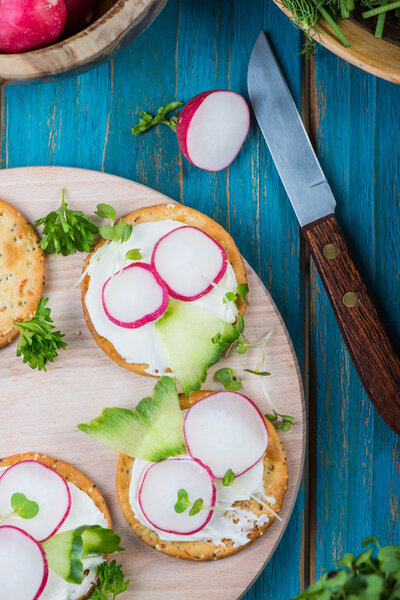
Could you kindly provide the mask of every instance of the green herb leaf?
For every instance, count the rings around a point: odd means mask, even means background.
[[[235,302],[237,297],[236,294],[230,291],[228,291],[223,298],[223,303],[226,304],[229,302]]]
[[[189,512],[189,516],[194,516],[200,512],[200,510],[202,510],[204,503],[203,499],[201,498],[199,498],[193,503],[192,507]]]
[[[119,221],[114,227],[115,234],[116,238],[116,241],[123,243],[127,241],[130,237],[133,229],[132,226],[124,221]]]
[[[244,329],[244,320],[243,316],[239,313],[237,316],[236,329],[239,335],[243,333]]]
[[[121,594],[127,590],[130,582],[126,580],[121,565],[118,565],[114,559],[111,563],[103,562],[97,567],[98,582],[95,589],[91,595],[89,600],[115,600],[117,596]]]
[[[236,391],[242,388],[241,380],[237,377],[232,369],[227,367],[218,369],[214,375],[214,379],[223,385],[226,390],[232,391]]]
[[[278,413],[274,410],[272,414],[265,414],[264,416],[269,420],[274,423],[275,429],[279,430],[288,431],[295,422],[295,418],[289,415],[285,415]],[[280,421],[277,421],[279,417]]]
[[[222,480],[222,485],[226,487],[230,486],[231,484],[235,479],[235,475],[232,469],[230,468],[229,468],[224,475],[223,479]]]
[[[242,283],[242,284],[239,285],[237,289],[237,294],[246,305],[248,305],[248,302],[246,296],[247,296],[249,292],[249,288],[247,284]]]
[[[105,225],[100,228],[100,234],[105,240],[112,241],[117,241],[115,233],[114,226],[110,225]]]
[[[131,250],[130,250],[126,253],[125,258],[127,260],[139,260],[142,258],[141,251],[138,249],[133,249]]]
[[[16,354],[19,356],[23,355],[23,362],[29,364],[32,369],[37,368],[41,370],[47,371],[46,365],[47,361],[54,362],[54,358],[58,355],[57,349],[65,349],[68,344],[61,339],[65,336],[59,331],[53,331],[54,327],[53,322],[50,316],[51,312],[51,308],[45,308],[49,298],[41,298],[34,316],[29,320],[22,322],[14,322],[20,333],[20,337]]]
[[[244,371],[245,371],[252,374],[262,376],[270,376],[271,374],[270,372],[264,371],[260,371],[249,369],[244,369]]]
[[[69,209],[65,199],[65,191],[63,188],[61,205],[58,210],[50,212],[47,216],[39,219],[34,223],[34,228],[43,225],[42,235],[43,236],[39,244],[43,251],[48,254],[55,253],[57,257],[60,253],[64,256],[77,252],[89,252],[93,244],[94,235],[98,233],[98,227],[87,218],[82,211],[77,211]]]
[[[246,339],[243,334],[240,333],[238,337],[235,349],[238,354],[242,354],[246,353],[247,349],[248,349],[249,345]]]
[[[168,120],[167,116],[171,111],[175,110],[183,105],[183,102],[175,101],[169,103],[166,105],[159,108],[155,117],[146,112],[141,112],[139,123],[132,128],[133,135],[137,135],[146,131],[156,125],[163,123],[169,126],[174,131],[176,132],[177,116],[173,116]]]
[[[37,502],[30,500],[22,493],[17,492],[12,495],[11,500],[11,505],[14,510],[14,513],[24,519],[32,519],[38,514],[39,510],[39,506]]]
[[[175,512],[180,513],[182,513],[186,511],[186,510],[190,505],[188,494],[188,492],[184,489],[179,489],[177,493],[177,501],[174,507]]]
[[[102,218],[109,219],[113,224],[114,222],[116,217],[116,213],[115,209],[111,206],[107,204],[102,204],[102,203],[97,205],[97,209],[94,214],[95,214]]]

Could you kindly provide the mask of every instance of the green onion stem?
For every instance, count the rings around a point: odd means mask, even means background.
[[[336,34],[342,43],[346,47],[350,47],[350,43],[337,24],[326,9],[322,6],[318,6],[318,10],[322,16],[328,23],[332,29]],[[400,0],[396,0],[396,4],[400,5]]]
[[[375,37],[381,39],[383,34],[383,30],[385,22],[386,16],[386,12],[384,12],[379,14],[376,25],[375,33]],[[389,0],[383,0],[382,5],[383,6],[387,4]]]
[[[398,18],[400,18],[400,7],[398,8],[396,8],[395,11],[395,16]]]
[[[395,0],[395,1],[375,8],[364,12],[362,14],[363,18],[368,18],[379,15],[395,9],[400,8],[400,0]]]

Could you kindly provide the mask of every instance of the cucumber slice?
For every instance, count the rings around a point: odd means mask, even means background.
[[[186,449],[183,431],[183,418],[178,399],[175,380],[165,375],[156,383],[152,397],[147,397],[141,400],[134,411],[115,407],[104,409],[101,415],[89,424],[77,425],[80,430],[122,454],[153,462],[158,462],[167,458],[185,453]]]
[[[83,580],[84,570],[82,559],[97,556],[101,556],[123,550],[120,546],[120,537],[111,529],[104,528],[99,525],[88,526],[84,525],[74,530],[66,531],[55,535],[41,544],[46,554],[49,568],[56,573],[66,581],[72,583],[80,584]]]
[[[155,325],[157,338],[163,352],[174,374],[181,385],[185,395],[189,396],[190,392],[200,390],[206,378],[208,368],[219,360],[223,350],[238,337],[238,333],[234,325],[229,324],[210,312],[190,302],[185,302],[178,300],[170,300],[168,309]]]

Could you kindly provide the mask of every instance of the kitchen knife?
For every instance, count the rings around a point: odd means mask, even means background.
[[[337,319],[342,335],[361,381],[369,397],[379,414],[396,433],[400,435],[400,361],[389,339],[382,321],[350,254],[344,237],[334,215],[336,203],[329,185],[322,171],[289,90],[265,34],[261,32],[253,48],[248,67],[248,91],[257,120],[297,217]]]

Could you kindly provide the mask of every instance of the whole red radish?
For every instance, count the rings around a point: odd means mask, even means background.
[[[40,48],[52,44],[60,37],[66,22],[66,8],[64,0],[0,0],[0,52],[7,53],[19,53]]]
[[[94,0],[64,0],[67,12],[67,20],[64,32],[65,34],[70,35],[75,33],[87,25],[93,17]]]

